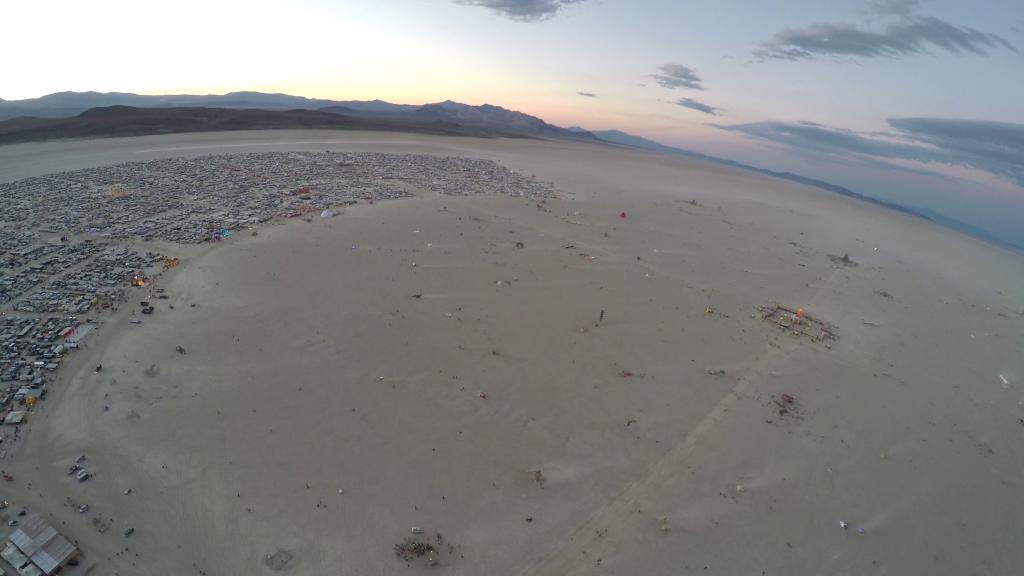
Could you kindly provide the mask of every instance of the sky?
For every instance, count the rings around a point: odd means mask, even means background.
[[[557,125],[621,130],[676,146],[831,181],[871,196],[933,210],[980,225],[1006,239],[1024,246],[1024,3],[1019,0],[829,0],[704,0],[289,0],[179,0],[174,3],[131,0],[11,2],[0,9],[5,21],[26,23],[6,28],[0,40],[4,63],[0,76],[0,99],[22,99],[65,90],[123,91],[146,94],[203,93],[256,90],[335,99],[382,99],[399,103],[422,103],[451,99],[471,104],[491,103],[533,114]],[[45,33],[31,22],[46,21]]]

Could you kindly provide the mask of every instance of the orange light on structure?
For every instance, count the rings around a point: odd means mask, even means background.
[[[145,287],[147,283],[145,279],[139,275],[133,275],[131,279],[131,285],[134,287]]]

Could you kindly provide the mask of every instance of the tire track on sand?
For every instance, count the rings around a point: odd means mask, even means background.
[[[592,570],[592,563],[586,560],[592,556],[601,557],[600,550],[608,545],[608,539],[598,535],[616,524],[618,519],[635,514],[641,502],[653,488],[667,484],[685,468],[684,464],[700,440],[725,418],[731,407],[750,390],[754,382],[759,380],[763,369],[793,348],[788,346],[786,350],[773,348],[758,358],[741,379],[690,432],[685,439],[670,450],[650,467],[644,475],[626,486],[624,490],[594,513],[591,517],[572,532],[564,545],[535,564],[520,571],[519,576],[558,576],[587,573]]]
[[[620,519],[632,515],[641,506],[640,502],[654,489],[667,484],[677,476],[701,439],[705,437],[716,425],[723,421],[734,404],[746,395],[767,369],[796,349],[801,344],[794,342],[779,342],[779,347],[771,347],[756,359],[740,380],[701,420],[683,440],[650,466],[644,475],[626,486],[618,495],[595,511],[590,518],[571,532],[562,546],[542,559],[518,572],[519,576],[561,576],[590,573],[593,569],[590,557],[602,557],[610,544],[608,539],[601,536]],[[825,281],[813,300],[818,301],[821,294],[834,284],[836,277],[835,272]]]

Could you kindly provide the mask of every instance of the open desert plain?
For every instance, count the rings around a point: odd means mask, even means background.
[[[124,300],[76,316],[99,327],[66,357],[50,390],[19,428],[4,426],[5,523],[24,507],[47,518],[82,550],[69,575],[569,575],[1016,574],[1024,564],[1024,257],[895,211],[778,179],[705,162],[580,141],[466,138],[373,132],[253,131],[20,144],[0,147],[0,182],[127,163],[246,154],[374,154],[365,162],[408,162],[409,155],[493,161],[532,182],[530,192],[512,194],[471,174],[451,185],[443,164],[420,159],[439,174],[386,180],[405,197],[325,204],[295,217],[237,226],[215,243],[126,237],[109,242],[179,259],[135,288],[124,278]],[[33,219],[0,199],[7,225]],[[66,472],[80,456],[93,477],[81,482]],[[322,184],[293,181],[315,206]],[[124,194],[162,194],[157,181]],[[274,191],[289,200],[290,185]]]

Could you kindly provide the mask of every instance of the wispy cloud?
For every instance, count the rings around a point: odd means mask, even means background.
[[[889,120],[890,126],[908,138],[943,151],[947,154],[949,163],[970,167],[994,174],[1024,187],[1024,124],[985,121],[931,118],[898,118]]]
[[[892,132],[885,138],[809,122],[764,122],[729,125],[713,124],[718,128],[777,143],[797,151],[833,155],[846,158],[855,157],[872,160],[906,160],[923,163],[937,163],[971,168],[989,173],[1024,187],[1024,124],[971,120],[932,118],[893,118],[888,120]]]
[[[673,89],[684,87],[699,90],[703,90],[702,81],[694,69],[680,64],[674,64],[670,63],[660,67],[660,73],[652,75],[658,84],[664,88]]]
[[[883,15],[893,15],[905,17],[909,17],[920,3],[919,0],[868,0],[866,13],[873,13]]]
[[[719,115],[720,109],[717,108],[690,98],[681,98],[674,103],[679,106],[695,110],[710,115]]]
[[[578,90],[577,95],[588,98],[598,98],[598,96],[596,93],[583,91],[579,91]]]
[[[935,17],[916,15],[918,0],[870,0],[864,14],[879,16],[890,23],[876,29],[864,28],[852,24],[836,23],[820,23],[801,28],[788,28],[778,33],[753,52],[753,61],[760,62],[772,59],[785,60],[801,60],[826,57],[877,58],[884,57],[895,58],[928,53],[937,50],[955,54],[986,55],[995,50],[1003,49],[1018,53],[1017,48],[1004,37],[965,26],[959,26]]]
[[[509,19],[521,22],[535,22],[545,20],[555,16],[564,6],[581,3],[588,0],[454,0],[457,4],[487,8]]]

